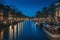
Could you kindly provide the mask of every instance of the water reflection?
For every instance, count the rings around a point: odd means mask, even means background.
[[[20,34],[20,29],[21,25],[22,24],[18,23],[18,38]]]
[[[1,33],[1,38],[0,36],[1,39],[0,40],[3,40],[4,30],[2,30]]]
[[[21,28],[23,28],[23,22],[19,22],[21,23],[18,23],[18,29],[17,27],[18,31],[18,39],[20,36],[20,32]],[[23,30],[24,29],[22,29],[22,30]]]
[[[20,40],[48,40],[48,39],[44,32],[42,31],[44,30],[42,30],[35,26],[37,25],[33,22],[31,21],[24,21],[23,24],[23,26],[21,30],[20,36]],[[23,33],[22,34],[22,32],[23,32]]]
[[[14,25],[14,31],[13,29],[14,33],[14,40],[16,40],[17,32],[17,25],[18,24]]]
[[[10,25],[9,28],[9,40],[13,40],[13,32],[12,25]]]
[[[14,28],[12,25],[10,25],[8,30],[10,31],[6,31],[10,34],[7,35],[9,35],[8,40],[48,40],[47,36],[46,36],[42,30],[35,26],[37,25],[33,22],[28,20],[28,21],[21,22],[15,25],[14,24]],[[5,39],[3,36],[6,36],[6,33],[3,32],[5,31],[2,31],[1,33],[2,37],[1,35],[1,40]],[[4,35],[2,34],[4,33]]]
[[[31,25],[32,31],[35,32],[36,32],[36,24],[33,22]]]
[[[17,23],[19,24],[14,25],[14,27],[11,25],[10,24],[9,31],[9,40],[17,40],[17,36],[18,38],[20,34],[20,30],[22,26],[22,23]]]

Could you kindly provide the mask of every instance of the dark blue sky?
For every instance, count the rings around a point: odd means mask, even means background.
[[[40,10],[44,7],[47,6],[52,3],[56,2],[56,0],[5,0],[5,4],[8,4],[9,5],[17,8],[21,11],[26,15],[29,16],[34,16],[36,12],[36,11]]]

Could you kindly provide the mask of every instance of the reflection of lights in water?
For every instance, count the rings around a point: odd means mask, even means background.
[[[18,25],[17,24],[16,25],[14,25],[14,27],[12,28],[12,25],[9,27],[9,40],[13,40],[14,37],[14,40],[16,40],[17,36],[18,35],[18,37],[20,37],[20,32],[22,32],[22,35],[23,35],[23,30],[24,30],[23,26],[26,26],[27,27],[27,25],[29,24],[28,21],[20,22],[20,23],[18,23]],[[36,32],[36,24],[32,22],[31,23],[30,25],[31,27],[30,28],[32,29],[32,33],[35,33]],[[18,34],[17,34],[17,31],[18,31]],[[14,31],[14,34],[13,34]],[[14,29],[13,29],[14,28]],[[22,29],[22,30],[21,29]],[[20,30],[21,30],[21,31]]]
[[[36,33],[36,24],[34,24],[34,27]]]
[[[22,22],[21,23],[18,23],[18,27],[17,27],[17,24],[16,25],[14,25],[14,27],[12,28],[12,25],[10,25],[10,27],[9,27],[9,40],[13,40],[13,37],[14,37],[14,40],[16,40],[17,36],[18,35],[18,38],[20,36],[20,30],[22,26],[22,30],[23,30],[23,23]],[[18,34],[17,34],[17,30],[18,30]],[[14,34],[13,34],[14,31]],[[14,28],[14,29],[13,29]]]
[[[21,23],[22,31],[22,36],[23,34],[23,27],[24,23],[22,21]]]
[[[34,26],[32,22],[31,27],[32,31],[35,29],[33,28]]]
[[[32,23],[32,31],[36,32],[36,24],[34,23]]]
[[[37,22],[34,24],[39,24]]]
[[[18,38],[19,36],[20,31],[19,33],[20,30],[20,23],[18,23]]]
[[[16,35],[17,31],[17,25],[18,24],[14,25],[14,36],[15,40],[16,40],[17,33]]]
[[[3,40],[3,38],[4,34],[3,36],[4,30],[2,30],[1,33],[1,40]]]
[[[13,30],[11,25],[10,24],[9,31],[9,40],[12,40],[13,38]]]
[[[22,23],[18,23],[18,38],[20,36],[21,24]]]
[[[17,25],[14,25],[14,29],[12,29],[12,25],[10,25],[10,27],[9,27],[9,40],[13,40],[13,37],[14,37],[15,40],[16,40],[16,32],[17,32],[17,28],[16,29]],[[14,32],[14,34],[13,33]],[[14,36],[13,36],[14,35]]]

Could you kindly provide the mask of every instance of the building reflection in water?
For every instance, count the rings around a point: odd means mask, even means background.
[[[21,29],[22,32],[22,36],[23,34],[23,28],[24,22],[22,22],[21,27],[22,31]]]
[[[31,25],[32,29],[32,31],[36,32],[36,23],[33,22]]]
[[[38,39],[38,40],[42,39],[40,40],[43,40],[43,38],[47,40],[49,39],[45,37],[47,36],[43,35],[43,31],[42,33],[36,26],[36,23],[35,23],[31,21],[23,21],[25,22],[21,22],[17,24],[12,26],[13,25],[10,25],[8,31],[7,32],[8,32],[8,35],[6,35],[7,33],[4,32],[6,31],[4,30],[3,29],[0,33],[0,37],[1,39],[0,40],[30,40],[28,39],[34,40]],[[14,27],[13,28],[13,26],[14,26]],[[9,37],[6,37],[7,36]],[[6,38],[7,38],[8,39],[6,39]]]
[[[20,31],[19,33],[20,30],[20,23],[18,23],[18,38],[19,36]]]
[[[14,33],[14,40],[16,40],[17,34],[17,25],[18,24],[14,25],[14,31],[13,29]]]
[[[27,24],[29,23],[26,21],[22,22],[21,22],[17,24],[12,26],[12,25],[9,26],[8,33],[9,33],[8,36],[9,36],[8,40],[16,40],[19,36],[20,38],[20,32],[22,32],[22,36],[23,35],[23,28],[24,24]],[[0,40],[4,40],[5,32],[4,34],[5,30],[2,30],[0,34]],[[36,25],[37,24],[33,23],[29,26],[31,26],[32,31],[36,32]],[[24,25],[26,26],[28,25]],[[21,29],[22,29],[22,30],[21,30]]]
[[[13,38],[13,32],[12,25],[10,25],[9,28],[9,40],[12,40]]]
[[[18,35],[19,38],[20,34],[21,27],[23,27],[23,24],[21,23],[17,23],[19,24],[14,25],[13,29],[11,24],[9,27],[9,40],[16,40]],[[17,32],[18,32],[18,33],[17,34]]]
[[[36,23],[32,24],[34,25],[34,29],[36,33]]]
[[[0,37],[1,35],[0,39],[1,38],[0,40],[3,40],[4,30],[3,31],[2,29]]]
[[[18,38],[20,35],[20,31],[22,26],[22,22],[20,23],[18,23],[18,29],[17,27],[18,31]]]

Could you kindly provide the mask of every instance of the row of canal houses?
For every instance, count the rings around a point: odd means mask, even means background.
[[[40,21],[45,21],[52,22],[50,21],[56,22],[60,21],[60,1],[58,1],[52,5],[55,7],[53,7],[49,9],[48,8],[50,7],[48,6],[47,10],[50,10],[51,9],[52,11],[51,10],[48,14],[48,11],[47,12],[45,8],[45,11],[47,13],[40,13],[40,11],[36,12],[41,14],[36,15],[38,16],[37,17],[33,17],[33,20]],[[53,13],[51,12],[53,11]],[[43,10],[43,12],[44,12],[44,11]],[[53,10],[52,10],[52,9],[53,9]]]
[[[14,25],[15,24],[24,20],[27,20],[26,16],[22,14],[22,12],[18,10],[18,11],[13,8],[9,7],[11,6],[0,4],[0,32],[1,30],[1,29],[6,28],[4,26]]]
[[[50,19],[51,18],[54,22],[59,22],[60,20],[60,1],[58,1],[54,4],[55,6],[55,12],[52,14],[54,14],[52,18],[51,17],[51,15],[48,16],[50,17],[46,19]],[[53,17],[54,17],[54,18],[53,19]]]
[[[44,32],[45,31],[48,37],[50,40],[60,40],[60,26],[55,26],[57,24],[51,26],[51,25],[48,25],[48,27],[47,28],[43,28]],[[60,1],[56,2],[55,5],[56,8],[55,8],[55,11],[53,17],[51,17],[51,15],[49,15],[49,17],[47,18],[49,22],[51,22],[51,19],[54,23],[59,23],[60,22]],[[51,23],[52,24],[52,23]],[[60,25],[60,24],[59,25]]]
[[[54,14],[53,12],[51,15],[51,13],[46,16],[46,14],[43,14],[43,17],[42,15],[38,15],[38,17],[33,17],[33,19],[32,20],[36,22],[36,26],[37,24],[40,28],[42,24],[43,27],[42,28],[43,30],[46,34],[50,40],[60,40],[60,25],[59,27],[60,24],[57,23],[59,23],[60,23],[60,4],[60,0],[58,1],[54,4],[55,6]],[[55,25],[58,24],[58,25],[59,26]],[[39,11],[38,13],[40,13]],[[53,15],[52,16],[52,14],[53,14]],[[50,25],[51,24],[53,25]]]
[[[52,19],[53,22],[60,22],[60,0],[58,1],[54,4],[55,8],[54,13],[48,15],[48,17],[46,18],[50,23]]]
[[[21,11],[17,10],[14,10],[16,9],[9,7],[11,6],[0,4],[0,40],[5,40],[4,37],[5,32],[6,34],[6,30],[8,32],[7,36],[9,37],[9,40],[14,40],[12,39],[17,40],[15,39],[16,35],[17,32],[15,31],[18,30],[19,32],[20,27],[22,24],[20,26],[20,22],[24,22],[22,21],[27,20],[29,19],[24,15],[23,15]],[[17,25],[19,26],[16,26]],[[18,28],[18,29],[17,30],[17,28]],[[7,39],[8,39],[8,38],[7,37]]]
[[[60,20],[60,1],[59,1],[55,4],[56,6],[55,18]]]

